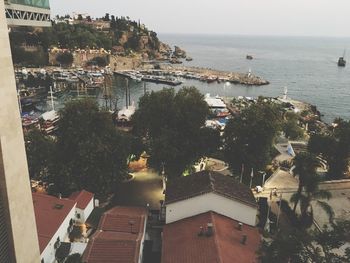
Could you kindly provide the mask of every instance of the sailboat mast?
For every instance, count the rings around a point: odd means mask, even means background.
[[[53,112],[55,109],[54,108],[54,104],[53,93],[52,86],[50,86],[51,103],[52,108]]]

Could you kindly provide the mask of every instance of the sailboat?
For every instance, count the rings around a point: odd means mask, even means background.
[[[56,131],[58,128],[59,115],[58,114],[55,110],[54,106],[53,91],[51,86],[50,85],[51,103],[52,110],[46,112],[41,115],[42,120],[41,129],[45,134],[49,135]]]
[[[345,67],[346,66],[345,53],[345,49],[342,57],[339,57],[338,62],[338,66],[341,67]]]

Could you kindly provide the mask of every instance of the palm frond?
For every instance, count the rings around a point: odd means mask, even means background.
[[[317,200],[317,204],[326,212],[329,217],[329,221],[332,222],[334,218],[334,212],[331,206],[327,203],[326,202]]]

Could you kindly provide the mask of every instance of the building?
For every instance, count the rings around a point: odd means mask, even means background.
[[[56,197],[42,194],[33,193],[33,199],[36,222],[38,234],[41,259],[41,263],[51,263],[55,261],[55,253],[61,242],[65,241],[68,237],[70,231],[73,226],[73,221],[75,217],[76,205],[75,201],[67,199],[60,199]]]
[[[37,26],[47,26],[50,24],[48,20],[49,8],[49,1],[26,0],[0,1],[0,56],[1,60],[0,67],[0,96],[2,100],[0,107],[0,222],[0,262],[35,263],[40,262],[39,244],[38,240],[31,192],[25,151],[23,134],[18,104],[16,86],[8,34],[8,25]]]
[[[5,8],[7,23],[12,26],[24,26],[43,27],[47,27],[51,26],[50,15],[50,7],[49,0],[4,0],[5,4]]]
[[[97,231],[90,239],[87,247],[83,255],[83,263],[89,263],[142,263],[144,242],[146,238],[147,209],[138,207],[115,207],[103,215],[100,221]]]
[[[94,195],[91,193],[84,190],[72,194],[69,199],[56,197],[44,194],[32,193],[33,199],[39,245],[41,258],[41,263],[51,263],[55,261],[57,249],[59,249],[62,245],[70,248],[72,246],[69,242],[69,235],[73,227],[77,223],[84,223],[94,208]]]
[[[163,229],[162,258],[162,263],[190,263],[194,262],[207,263],[213,263],[217,262],[224,263],[249,263],[258,262],[256,252],[259,248],[260,244],[260,235],[258,229],[254,227],[242,224],[237,221],[225,216],[212,212],[208,212],[187,218],[165,225]]]
[[[165,206],[166,204],[166,224],[170,223],[194,216],[204,213],[212,211],[251,226],[255,226],[257,221],[257,204],[252,192],[248,187],[240,183],[231,177],[222,174],[218,172],[210,171],[201,171],[188,176],[175,179],[168,182],[166,189]]]
[[[76,210],[75,219],[80,223],[84,223],[87,219],[93,210],[94,208],[94,194],[84,190],[81,190],[83,191],[73,193],[69,198],[70,199],[75,201],[76,203]]]
[[[163,229],[162,238],[162,263],[190,263],[194,262],[209,263],[219,262],[224,263],[252,263],[257,261],[256,253],[260,245],[260,235],[256,226],[258,206],[251,190],[231,177],[214,171],[205,170],[167,182],[165,203],[166,209],[166,224]]]

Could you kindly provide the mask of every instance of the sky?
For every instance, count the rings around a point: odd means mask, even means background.
[[[87,13],[94,17],[100,17],[107,13],[119,16],[128,16],[132,19],[136,20],[140,19],[148,28],[160,33],[207,34],[251,35],[312,36],[350,37],[350,0],[50,0],[52,15],[60,14]]]

